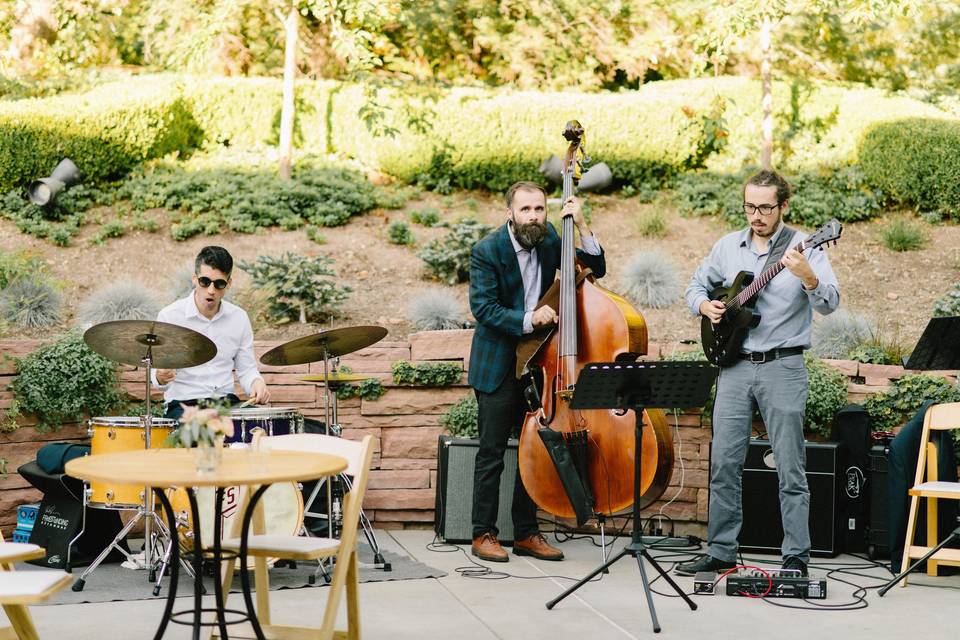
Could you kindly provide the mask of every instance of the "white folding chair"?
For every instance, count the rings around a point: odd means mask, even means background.
[[[318,434],[291,434],[260,438],[254,443],[264,452],[275,450],[323,453],[342,456],[348,463],[345,473],[354,477],[351,489],[345,496],[342,528],[340,538],[256,534],[252,533],[248,540],[248,555],[255,557],[257,616],[264,633],[272,638],[316,637],[321,639],[338,638],[358,639],[360,635],[359,624],[358,575],[356,547],[360,510],[369,475],[374,447],[374,438],[368,435],[359,442]],[[335,558],[335,566],[322,622],[320,628],[270,624],[269,585],[265,559],[270,557],[294,560],[316,560]],[[347,631],[335,630],[340,598],[345,590],[347,606]],[[236,563],[227,561],[221,573],[225,595],[229,591]],[[223,549],[239,551],[240,537],[233,537],[223,540]],[[254,531],[262,530],[262,504],[259,504],[253,520]]]

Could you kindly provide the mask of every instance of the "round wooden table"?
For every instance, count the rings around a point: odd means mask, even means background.
[[[214,472],[197,472],[196,453],[191,449],[149,449],[87,456],[71,460],[65,465],[65,473],[73,477],[96,482],[135,484],[152,487],[163,506],[168,520],[171,536],[175,536],[177,529],[174,511],[163,489],[174,487],[185,488],[190,501],[194,526],[194,541],[202,540],[198,525],[200,521],[194,489],[198,487],[216,487],[213,546],[212,553],[217,568],[223,560],[221,544],[222,499],[224,488],[235,486],[255,487],[244,511],[241,535],[240,563],[242,588],[247,611],[229,611],[246,617],[228,622],[232,624],[249,620],[258,636],[262,637],[251,594],[246,555],[250,523],[256,504],[268,486],[273,483],[312,480],[337,474],[345,470],[348,463],[343,457],[328,454],[279,451],[255,452],[248,449],[223,449],[221,463]],[[220,638],[228,638],[226,614],[219,573],[214,582],[216,595],[216,622],[202,622],[202,567],[204,551],[199,543],[194,545],[194,609],[173,613],[179,565],[179,544],[171,544],[171,580],[163,619],[155,636],[158,640],[162,637],[169,622],[189,624],[174,618],[182,614],[193,613],[194,638],[199,638],[203,626],[219,626]]]

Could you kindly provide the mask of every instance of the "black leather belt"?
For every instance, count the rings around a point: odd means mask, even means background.
[[[739,358],[755,363],[763,363],[775,360],[779,358],[802,354],[804,350],[802,347],[787,347],[774,349],[764,352],[755,352],[741,353]]]

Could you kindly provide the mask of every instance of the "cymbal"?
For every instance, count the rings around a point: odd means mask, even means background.
[[[200,365],[212,359],[217,354],[217,347],[209,338],[191,329],[173,324],[148,320],[121,320],[96,324],[85,331],[84,340],[91,349],[112,361],[140,367],[150,347],[153,368],[169,369],[184,368]]]
[[[341,383],[356,382],[371,379],[375,376],[361,374],[347,373],[336,371],[331,373],[325,378],[324,374],[308,375],[299,379],[309,382],[323,383],[326,380],[332,383]]]
[[[372,345],[382,339],[388,333],[385,328],[378,326],[358,326],[333,329],[296,339],[278,346],[261,356],[260,362],[266,365],[274,366],[304,364],[323,360],[325,358],[338,357]]]

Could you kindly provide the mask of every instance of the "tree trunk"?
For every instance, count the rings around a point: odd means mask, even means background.
[[[299,321],[301,324],[305,324],[307,320],[306,315],[306,303],[302,300],[299,305],[300,307],[300,314]]]
[[[772,101],[771,66],[771,34],[772,26],[770,16],[764,16],[760,34],[762,57],[761,67],[762,87],[762,107],[763,111],[762,132],[761,166],[765,170],[772,170],[773,130]]]
[[[294,84],[296,69],[296,55],[298,32],[298,10],[292,6],[284,21],[285,35],[285,58],[283,84],[283,100],[281,117],[279,150],[280,158],[280,177],[288,181],[291,176],[292,154],[292,143],[295,111],[294,96]]]

